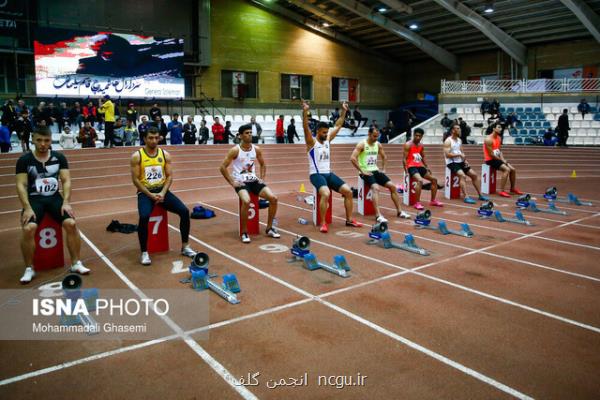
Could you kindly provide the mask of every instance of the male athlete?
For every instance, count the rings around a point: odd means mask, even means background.
[[[393,201],[397,211],[397,217],[410,218],[409,214],[401,210],[400,205],[400,200],[397,191],[396,186],[385,173],[386,162],[387,158],[382,145],[378,141],[379,131],[374,125],[369,128],[367,139],[357,144],[351,156],[351,161],[355,168],[357,168],[360,176],[366,184],[370,186],[372,197],[372,202],[375,209],[377,222],[386,222],[387,220],[380,214],[378,192],[384,187],[389,190]],[[382,165],[381,171],[378,168],[377,163],[378,155],[381,155]]]
[[[72,264],[70,271],[81,274],[86,274],[91,271],[83,265],[80,259],[80,236],[77,229],[73,209],[69,203],[71,192],[71,180],[67,161],[64,155],[58,152],[50,150],[52,139],[50,130],[46,127],[38,127],[33,134],[34,151],[26,153],[19,158],[16,165],[16,183],[18,196],[22,206],[21,222],[22,228],[21,249],[26,267],[25,272],[19,281],[23,284],[29,283],[35,276],[33,261],[35,249],[35,236],[37,228],[46,213],[62,225],[66,232],[67,244]],[[55,237],[45,236],[41,240],[53,241]],[[59,191],[59,179],[62,183],[63,193],[62,197]]]
[[[424,148],[421,142],[424,132],[422,128],[415,128],[412,140],[405,143],[404,148],[404,159],[403,161],[405,173],[417,181],[417,185],[415,189],[416,193],[416,201],[414,208],[418,210],[423,210],[424,206],[420,203],[420,199],[423,183],[423,178],[431,182],[431,199],[429,204],[432,206],[443,207],[443,204],[435,199],[438,189],[437,184],[437,180],[428,168],[425,159]],[[411,190],[411,188],[405,188],[405,190]]]
[[[190,212],[180,199],[169,191],[173,179],[172,172],[171,157],[169,153],[158,147],[160,136],[157,127],[150,127],[146,134],[144,147],[133,153],[131,160],[131,170],[132,180],[138,191],[137,195],[139,216],[138,235],[141,251],[140,264],[145,265],[151,265],[151,260],[147,251],[148,227],[150,216],[155,205],[160,205],[168,211],[178,214],[180,218],[180,230],[182,243],[181,254],[192,258],[197,253],[189,247]]]
[[[520,195],[524,193],[515,187],[516,181],[516,169],[504,159],[504,157],[501,151],[501,135],[502,128],[500,123],[498,122],[491,125],[492,129],[492,133],[485,138],[483,147],[485,163],[489,166],[501,172],[502,174],[500,181],[500,191],[497,195],[508,198],[512,196],[505,191],[506,182],[508,177],[510,177],[510,193]]]
[[[450,169],[452,173],[458,175],[461,193],[464,198],[464,202],[470,204],[475,204],[476,200],[467,195],[466,188],[466,176],[470,177],[473,185],[478,194],[478,199],[482,201],[490,200],[481,194],[481,186],[477,175],[471,169],[462,150],[461,130],[459,124],[455,123],[451,125],[450,131],[451,135],[444,141],[443,149],[446,163],[446,167]]]
[[[267,235],[274,238],[280,238],[280,235],[273,226],[273,220],[277,211],[277,203],[278,199],[266,185],[263,180],[266,175],[266,164],[263,158],[261,149],[252,143],[252,124],[247,124],[239,127],[238,132],[240,140],[240,144],[233,147],[229,150],[226,157],[220,167],[220,171],[229,184],[234,188],[242,202],[240,214],[241,220],[241,239],[243,243],[250,243],[250,238],[247,232],[247,222],[251,199],[250,198],[250,192],[269,201],[268,216],[266,231]],[[257,161],[260,165],[260,173],[259,177],[256,176],[255,165]],[[228,168],[233,163],[232,174],[229,173]]]
[[[329,132],[329,124],[321,121],[317,124],[316,131],[316,137],[313,138],[312,133],[309,127],[309,113],[310,105],[305,101],[302,102],[303,112],[303,127],[306,146],[308,153],[310,181],[317,190],[320,196],[320,204],[318,204],[322,218],[320,232],[324,233],[328,232],[328,226],[326,222],[325,217],[328,207],[329,197],[331,194],[331,189],[341,194],[344,198],[344,203],[346,215],[346,226],[356,227],[360,227],[363,225],[352,218],[353,202],[352,192],[349,186],[340,178],[333,173],[330,168],[330,143],[337,135],[343,125],[348,108],[348,104],[345,101],[342,106],[342,111],[333,129]]]

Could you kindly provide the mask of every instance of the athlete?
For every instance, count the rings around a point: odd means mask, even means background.
[[[387,158],[382,145],[378,141],[379,131],[374,125],[369,128],[367,139],[357,144],[351,156],[351,162],[358,171],[360,176],[366,184],[370,186],[372,197],[372,202],[375,209],[377,222],[386,222],[379,209],[379,199],[378,192],[384,187],[389,190],[397,212],[397,217],[410,218],[409,214],[401,210],[400,205],[400,200],[397,191],[396,186],[385,173],[385,170]],[[381,155],[382,164],[382,168],[380,171],[377,165],[378,155]]]
[[[490,200],[481,194],[481,187],[478,177],[470,167],[462,150],[461,130],[459,124],[452,124],[450,131],[451,135],[445,140],[443,148],[445,157],[446,167],[450,169],[453,174],[458,174],[461,194],[464,198],[464,202],[470,204],[475,204],[476,200],[467,195],[466,188],[466,177],[468,176],[471,180],[474,187],[478,194],[478,199],[482,201]]]
[[[506,161],[501,151],[501,135],[502,127],[500,123],[496,122],[491,125],[492,129],[492,133],[485,138],[483,147],[485,163],[489,166],[500,171],[502,175],[500,181],[500,191],[497,195],[504,197],[512,197],[505,189],[507,178],[510,178],[510,193],[520,195],[524,193],[515,187],[516,183],[516,169]]]
[[[330,143],[336,137],[343,125],[348,109],[348,105],[345,101],[342,106],[342,111],[333,129],[329,132],[329,124],[325,122],[318,122],[316,129],[316,137],[313,138],[312,133],[309,127],[309,114],[310,106],[306,101],[302,101],[303,113],[303,127],[308,156],[310,180],[320,195],[320,204],[316,205],[320,208],[320,215],[325,216],[327,212],[331,190],[338,192],[344,197],[344,203],[346,215],[346,226],[359,227],[363,225],[352,218],[353,204],[353,200],[351,188],[340,178],[333,173],[330,168]],[[320,231],[324,233],[328,232],[328,226],[324,217],[321,223]]]
[[[80,236],[76,226],[75,215],[69,202],[71,193],[71,180],[67,161],[64,155],[58,152],[50,150],[52,136],[48,127],[38,127],[33,134],[34,151],[26,153],[19,158],[16,165],[16,183],[18,196],[22,206],[21,222],[22,226],[21,248],[26,268],[24,274],[19,281],[23,284],[28,284],[35,276],[33,261],[35,246],[35,237],[36,231],[43,218],[47,214],[61,224],[66,233],[67,245],[72,264],[70,271],[81,274],[87,274],[91,271],[83,265],[80,259]],[[42,235],[41,239],[50,243],[56,240],[55,236]],[[59,193],[59,180],[62,184],[63,194]]]
[[[137,195],[139,216],[138,235],[141,251],[140,264],[145,265],[151,265],[151,260],[147,251],[148,227],[150,216],[155,205],[161,205],[168,211],[178,214],[180,218],[180,230],[182,243],[181,254],[188,257],[193,257],[196,253],[189,245],[190,215],[189,211],[182,201],[169,191],[173,180],[170,154],[157,146],[161,135],[156,127],[150,127],[146,134],[144,147],[133,153],[131,160],[131,170],[132,180],[138,191]]]
[[[266,175],[266,165],[260,147],[252,144],[252,124],[246,124],[239,127],[238,132],[240,144],[233,147],[229,150],[226,157],[220,167],[220,171],[229,184],[234,188],[242,202],[240,214],[241,220],[241,239],[243,243],[250,243],[251,241],[247,231],[247,222],[251,199],[250,198],[250,192],[269,201],[268,216],[266,231],[267,235],[274,238],[280,238],[280,235],[273,226],[273,221],[277,211],[277,203],[278,199],[266,185],[263,180]],[[255,166],[257,160],[260,165],[260,171],[259,176],[256,175]],[[230,174],[228,168],[233,163],[232,174]]]
[[[416,193],[416,201],[414,208],[418,210],[423,210],[424,206],[420,202],[420,198],[423,185],[423,180],[425,179],[431,182],[431,199],[429,204],[432,206],[443,207],[443,204],[435,199],[438,189],[437,180],[428,168],[425,160],[424,145],[420,142],[425,132],[420,128],[415,128],[413,135],[413,139],[404,144],[404,171],[417,181],[417,185],[415,189]],[[405,188],[405,190],[410,190],[410,188]]]

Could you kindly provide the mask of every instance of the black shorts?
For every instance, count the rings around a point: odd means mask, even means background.
[[[258,181],[253,181],[249,182],[245,182],[243,186],[237,187],[235,187],[236,194],[237,193],[242,190],[245,190],[258,196],[262,190],[266,187],[266,184],[262,183]]]
[[[339,193],[339,189],[346,183],[343,180],[333,173],[320,174],[316,173],[310,175],[310,182],[318,191],[320,187],[325,186]]]
[[[372,171],[372,175],[366,175],[360,174],[360,176],[363,180],[364,182],[370,186],[377,184],[383,187],[390,181],[390,178],[385,174],[381,172],[377,171]]]
[[[418,173],[421,177],[424,177],[426,174],[427,176],[428,170],[424,167],[409,167],[408,169],[408,173],[411,177]]]
[[[450,169],[452,173],[456,173],[461,170],[465,173],[467,173],[470,169],[470,167],[465,165],[465,163],[463,162],[455,163],[457,162],[453,162],[449,164],[447,164],[447,168],[449,168]]]
[[[65,220],[71,217],[66,212],[61,214],[61,210],[63,203],[63,198],[59,193],[52,196],[29,196],[29,202],[35,214],[35,221],[27,221],[30,222],[34,222],[39,225],[46,213],[50,214],[54,220],[61,224]],[[23,209],[21,215],[24,211]]]
[[[491,160],[485,161],[485,164],[497,170],[499,170],[502,165],[505,164],[503,161],[497,159],[493,159]]]

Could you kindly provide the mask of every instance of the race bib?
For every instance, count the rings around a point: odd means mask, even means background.
[[[366,162],[368,167],[376,166],[377,164],[377,156],[369,155],[371,156],[367,156]]]
[[[43,196],[49,196],[53,195],[57,192],[59,187],[57,179],[52,177],[46,178],[36,178],[35,184],[36,192]]]
[[[148,184],[153,185],[162,183],[164,178],[162,166],[147,166],[149,167],[145,167],[145,179]]]
[[[415,162],[420,163],[422,161],[422,157],[420,153],[413,153],[413,158]]]
[[[497,149],[493,150],[493,152],[494,156],[499,157],[500,157],[501,153],[500,149]]]
[[[254,173],[250,172],[244,172],[240,173],[240,178],[242,182],[250,182],[257,181],[258,179],[258,178]]]

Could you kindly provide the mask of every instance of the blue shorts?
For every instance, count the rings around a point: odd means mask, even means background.
[[[339,192],[340,187],[346,183],[343,180],[333,173],[320,174],[316,173],[310,175],[310,182],[318,191],[320,187],[325,186],[337,192]]]

